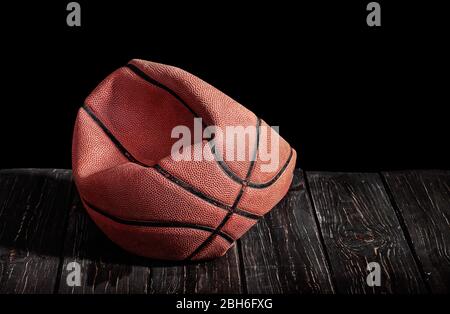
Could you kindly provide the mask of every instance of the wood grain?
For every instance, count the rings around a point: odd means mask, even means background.
[[[66,223],[68,203],[74,193],[71,181],[71,172],[67,170],[10,169],[0,171],[0,293],[53,293],[58,279],[57,277]]]
[[[387,293],[423,293],[427,291],[393,208],[389,200],[379,175],[366,173],[341,173],[307,172],[307,177],[310,187],[315,208],[334,275],[338,293],[358,294]],[[371,262],[379,263],[381,270],[381,286],[370,287],[366,281],[368,273],[367,266]]]
[[[333,288],[330,277],[311,206],[305,187],[302,170],[296,170],[295,179],[291,190],[283,200],[252,229],[241,239],[242,257],[246,284],[248,293],[333,293]]]
[[[423,270],[426,279],[433,293],[450,293],[450,171],[398,171],[396,172],[382,172],[396,206],[399,210],[404,221]]]
[[[239,266],[239,259],[236,246],[234,246],[222,257],[214,260],[202,262],[194,262],[181,265],[172,265],[165,263],[158,265],[154,265],[151,270],[150,293],[159,293],[163,294],[172,293],[203,293],[207,294],[216,293],[224,293],[237,294],[243,292],[242,288],[241,277]]]
[[[125,252],[113,243],[103,234],[89,217],[86,212],[78,196],[72,201],[66,238],[64,248],[64,259],[60,274],[59,293],[84,294],[107,294],[111,293],[124,294],[142,294],[147,293],[148,281],[150,270],[148,266],[148,261],[139,258]],[[79,263],[81,272],[81,286],[69,286],[67,283],[67,277],[72,270],[67,268],[68,264],[72,262]]]
[[[167,262],[144,259],[127,253],[108,240],[86,214],[72,181],[70,170],[45,169],[14,169],[0,171],[0,293],[127,293],[151,294],[156,293],[384,293],[422,293],[427,291],[423,277],[433,293],[448,293],[450,274],[449,244],[450,240],[450,192],[449,188],[450,176],[449,171],[416,171],[383,173],[383,179],[377,174],[363,174],[308,172],[306,181],[301,170],[296,170],[294,181],[286,197],[223,257],[215,260],[202,262]],[[380,262],[382,286],[370,287],[366,284],[367,262]],[[81,264],[81,287],[69,287],[65,281],[69,272],[66,268],[72,260]]]

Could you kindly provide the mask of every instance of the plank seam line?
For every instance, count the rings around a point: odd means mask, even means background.
[[[243,294],[248,294],[247,280],[245,272],[245,268],[243,254],[242,244],[241,239],[238,239],[236,242],[237,248],[239,268],[240,277],[241,279],[241,283],[243,291],[242,290]]]
[[[53,294],[57,294],[59,290],[59,287],[61,282],[62,274],[64,263],[64,254],[69,225],[70,219],[70,215],[72,211],[72,206],[70,206],[70,207],[67,211],[66,215],[66,219],[64,223],[64,230],[63,230],[61,250],[59,257],[59,262],[57,270],[57,272]],[[71,183],[69,189],[69,195],[73,193],[77,194],[76,193],[75,189],[73,187],[73,183]],[[72,202],[67,202],[71,205]],[[71,174],[71,178],[72,180],[72,176]]]
[[[418,256],[413,243],[412,238],[411,238],[407,227],[402,215],[399,207],[398,207],[393,194],[383,174],[382,173],[378,173],[387,196],[390,203],[396,216],[400,226],[403,232],[405,239],[410,250],[411,254],[420,274],[422,281],[423,281],[428,293],[432,292],[431,286],[430,286],[428,281],[425,276],[425,272],[422,264]]]
[[[303,171],[304,177],[305,186],[309,200],[314,221],[315,221],[317,233],[321,244],[325,259],[326,267],[328,268],[331,286],[334,294],[338,288],[337,284],[333,269],[331,263],[330,257],[326,246],[321,227],[319,221],[316,207],[313,200],[312,193],[310,188],[308,176],[306,171]]]

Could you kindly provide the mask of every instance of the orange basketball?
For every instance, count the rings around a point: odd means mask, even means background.
[[[278,203],[287,192],[291,182],[297,153],[278,134],[252,112],[201,79],[179,68],[141,60],[133,60],[128,64],[115,71],[100,83],[87,98],[83,107],[79,110],[74,131],[72,153],[74,178],[81,198],[91,218],[109,238],[124,249],[135,254],[151,258],[171,260],[202,260],[221,256],[266,213]],[[255,158],[227,159],[225,151],[229,142],[219,138],[194,140],[186,152],[202,151],[205,159],[176,160],[171,153],[173,146],[178,140],[171,133],[176,126],[184,126],[195,133],[195,117],[203,119],[202,129],[212,125],[223,129],[229,126],[254,127],[245,136],[248,155]],[[266,157],[268,153],[277,158],[278,163],[272,171],[263,170],[270,162]],[[277,146],[273,145],[273,139],[277,139]]]

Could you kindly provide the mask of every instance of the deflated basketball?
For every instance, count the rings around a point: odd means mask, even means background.
[[[83,107],[79,110],[74,131],[72,153],[74,178],[82,201],[92,219],[109,238],[124,249],[135,254],[151,258],[171,260],[202,260],[221,256],[266,213],[277,204],[288,191],[293,175],[296,153],[275,131],[253,113],[220,91],[193,75],[175,67],[141,60],[134,60],[112,73],[88,96]],[[228,134],[229,126],[242,131],[245,141],[233,141]],[[191,132],[189,145],[180,145],[181,131]],[[197,136],[198,131],[205,135],[211,126],[217,130],[208,138]],[[220,137],[218,130],[226,130]],[[230,159],[230,150],[236,153]],[[239,146],[243,142],[245,149]]]

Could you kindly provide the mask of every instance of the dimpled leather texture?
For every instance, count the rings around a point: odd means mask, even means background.
[[[131,253],[150,258],[168,260],[203,260],[221,256],[265,214],[277,204],[287,192],[293,177],[296,158],[296,151],[270,127],[267,136],[263,139],[259,130],[268,125],[246,108],[212,86],[190,73],[175,67],[142,60],[132,60],[126,66],[119,68],[102,81],[88,97],[78,113],[74,130],[72,149],[73,175],[82,201],[89,215],[101,230],[115,243]],[[256,160],[231,161],[217,159],[224,153],[205,139],[194,141],[191,148],[201,148],[208,158],[204,160],[176,161],[171,157],[171,146],[179,139],[171,138],[171,131],[175,126],[182,125],[194,130],[194,117],[202,118],[204,126],[255,126],[254,131],[247,134],[248,149],[253,151]],[[277,152],[279,161],[278,166],[271,172],[260,171],[266,162],[258,149],[264,139],[267,143],[267,150]],[[279,136],[278,147],[271,147],[270,138]]]

